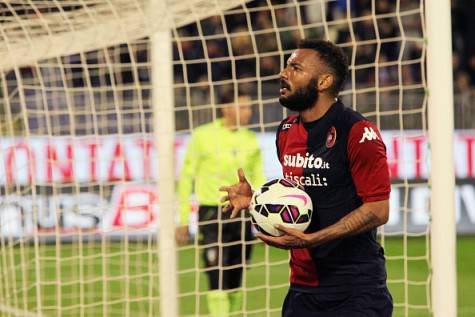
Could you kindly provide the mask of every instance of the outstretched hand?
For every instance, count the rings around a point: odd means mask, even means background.
[[[284,233],[282,236],[275,237],[263,234],[259,232],[255,235],[260,239],[268,245],[283,249],[291,249],[311,247],[313,246],[311,243],[310,235],[302,232],[298,230],[290,228],[280,225],[275,225],[276,228]]]
[[[181,246],[186,245],[184,244],[188,243],[190,237],[188,225],[184,225],[176,228],[175,233],[175,237],[178,245]]]
[[[227,194],[221,198],[221,203],[229,202],[229,204],[223,207],[223,212],[227,212],[231,209],[231,218],[236,217],[239,211],[243,209],[247,209],[250,204],[252,196],[252,189],[244,174],[242,168],[238,168],[238,176],[239,182],[235,184],[228,186],[223,186],[219,188],[220,191],[227,192]]]

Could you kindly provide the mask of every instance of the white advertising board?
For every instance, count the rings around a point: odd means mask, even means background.
[[[78,137],[60,137],[0,138],[0,183],[4,189],[0,198],[0,235],[17,237],[35,234],[50,236],[60,232],[64,237],[73,236],[79,232],[86,234],[104,234],[113,236],[155,234],[158,229],[159,211],[159,200],[154,183],[158,177],[155,148],[151,136],[137,135],[120,136]],[[427,229],[429,189],[426,184],[429,168],[429,154],[426,136],[416,131],[401,136],[398,131],[384,131],[382,135],[387,148],[389,166],[393,183],[391,197],[391,215],[385,230],[391,232],[402,232],[404,218],[407,219],[407,229],[418,233]],[[475,233],[475,189],[474,166],[475,130],[465,130],[456,132],[454,141],[455,169],[457,178],[456,195],[456,209],[459,233]],[[264,168],[267,179],[282,177],[280,165],[276,157],[274,133],[258,134],[264,160]],[[178,136],[175,142],[176,176],[179,172],[189,136]],[[29,188],[28,194],[13,194],[8,188]],[[110,194],[102,195],[97,189],[102,186],[109,188]],[[76,191],[77,187],[92,188],[86,191]],[[409,191],[405,190],[402,183],[409,183]],[[55,188],[55,195],[41,193],[52,192]],[[35,192],[35,188],[49,188]],[[408,201],[407,209],[402,203]],[[402,217],[406,211],[409,217]]]

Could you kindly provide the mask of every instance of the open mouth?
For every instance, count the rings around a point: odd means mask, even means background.
[[[281,95],[285,95],[289,90],[290,92],[290,85],[286,82],[281,80],[280,83],[281,88],[280,89],[280,93]]]

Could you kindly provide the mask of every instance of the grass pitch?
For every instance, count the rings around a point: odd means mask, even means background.
[[[91,242],[64,244],[18,244],[13,247],[2,246],[0,257],[0,316],[159,316],[158,265],[158,246],[152,241],[136,242]],[[394,299],[395,307],[394,316],[431,316],[429,309],[429,274],[430,270],[425,238],[391,238],[384,241],[387,259],[389,286]],[[257,244],[254,250],[250,267],[245,273],[244,284],[244,305],[246,313],[238,313],[233,316],[266,317],[280,316],[280,308],[288,286],[288,252]],[[200,252],[191,246],[179,252],[179,284],[180,290],[179,303],[181,316],[198,316],[207,314],[206,301],[207,281],[202,269]],[[475,237],[459,237],[457,241],[458,307],[458,316],[466,317],[475,316],[475,304],[473,297],[475,286]]]

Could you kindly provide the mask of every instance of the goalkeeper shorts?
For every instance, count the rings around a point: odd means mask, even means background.
[[[219,210],[217,206],[200,206],[198,214],[199,220],[199,242],[203,250],[203,257],[209,281],[210,289],[235,289],[241,286],[244,263],[250,260],[252,246],[248,241],[252,240],[251,223],[247,216],[243,211],[236,219],[230,220],[229,214],[224,214]],[[241,229],[244,224],[244,230]]]

